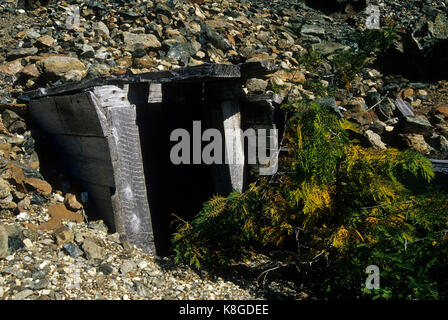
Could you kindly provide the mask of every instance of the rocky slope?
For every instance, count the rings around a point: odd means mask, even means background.
[[[357,11],[350,5],[343,11],[326,15],[306,5],[322,9],[318,1],[232,1],[206,1],[201,4],[180,0],[163,1],[51,1],[45,6],[35,5],[31,8],[20,9],[21,1],[1,1],[2,22],[0,37],[3,49],[0,53],[0,104],[14,104],[23,92],[31,89],[110,74],[137,73],[177,68],[182,66],[206,63],[238,63],[257,60],[273,60],[285,70],[295,70],[294,76],[287,72],[281,71],[269,77],[269,82],[250,80],[247,91],[268,91],[279,86],[283,88],[282,101],[305,98],[318,98],[306,88],[306,82],[315,76],[301,64],[300,55],[311,49],[323,55],[328,62],[337,51],[357,47],[348,37],[352,31],[365,29],[366,15],[361,6]],[[375,124],[365,136],[379,146],[388,145],[397,147],[410,146],[432,157],[443,158],[448,150],[446,115],[446,82],[435,82],[445,79],[448,72],[446,50],[448,45],[447,6],[446,1],[379,1],[382,25],[394,25],[398,31],[394,47],[378,64],[382,70],[367,70],[356,79],[350,91],[336,95],[336,103],[364,126]],[[424,119],[426,129],[405,128],[395,130],[392,137],[387,134],[403,115],[395,104],[395,98],[403,98],[416,111],[412,114]],[[332,84],[334,73],[331,63],[324,63],[323,85]],[[387,76],[382,74],[402,74],[405,78]],[[383,141],[378,141],[377,133]]]
[[[277,297],[304,298],[305,294],[274,282],[265,290],[257,286],[255,279],[246,282],[242,277],[225,279],[199,275],[184,267],[174,267],[169,259],[156,260],[119,239],[118,234],[110,234],[100,221],[87,222],[82,195],[69,188],[54,189],[40,173],[39,152],[35,148],[26,114],[25,91],[104,75],[147,72],[208,63],[238,63],[261,60],[273,60],[283,69],[263,79],[248,79],[245,92],[277,94],[277,103],[306,99],[318,100],[339,110],[346,118],[358,123],[362,134],[357,138],[365,145],[382,149],[390,146],[400,148],[411,147],[432,158],[448,159],[448,92],[446,51],[448,40],[448,1],[379,1],[382,24],[395,25],[398,31],[394,46],[383,61],[362,70],[352,82],[349,90],[336,89],[333,98],[323,98],[309,83],[319,83],[323,88],[334,85],[334,72],[330,59],[341,50],[356,49],[349,37],[352,31],[365,29],[366,13],[355,5],[343,6],[343,10],[330,12],[317,1],[246,1],[242,0],[192,1],[177,0],[131,1],[108,0],[98,1],[50,1],[44,6],[28,1],[0,0],[0,171],[0,299],[239,299]],[[316,70],[310,70],[300,57],[311,50],[319,53],[324,57]],[[79,7],[79,22],[74,14],[73,6]]]

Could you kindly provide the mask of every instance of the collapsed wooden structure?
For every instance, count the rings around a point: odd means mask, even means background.
[[[258,77],[276,71],[277,67],[270,62],[263,61],[234,65],[208,64],[169,71],[155,72],[132,75],[101,77],[49,88],[42,88],[26,93],[23,98],[29,101],[29,110],[32,120],[45,134],[55,153],[59,155],[68,173],[79,182],[95,205],[97,213],[113,230],[119,232],[124,239],[154,254],[167,253],[169,217],[171,213],[197,213],[201,208],[201,203],[214,194],[227,194],[233,190],[243,190],[247,184],[248,172],[259,172],[260,164],[247,164],[247,154],[256,150],[241,149],[240,136],[225,135],[224,129],[271,129],[282,125],[276,118],[274,105],[281,102],[275,94],[247,95],[241,90],[247,78]],[[236,151],[233,156],[244,160],[244,165],[239,163],[202,165],[173,165],[169,159],[170,133],[178,127],[192,132],[191,123],[197,119],[210,128],[216,128],[223,132],[224,147]],[[432,160],[435,170],[441,173],[448,173],[446,160]]]
[[[276,98],[272,95],[245,95],[242,89],[246,79],[261,76],[276,71],[277,67],[270,62],[263,61],[234,65],[224,65],[208,64],[169,71],[155,72],[133,75],[113,76],[90,79],[51,88],[43,88],[29,92],[25,96],[29,101],[29,110],[33,121],[46,134],[55,151],[64,155],[64,164],[72,176],[79,181],[97,207],[98,213],[112,229],[118,232],[128,241],[152,253],[163,254],[167,249],[166,235],[170,210],[196,210],[201,208],[188,206],[192,197],[199,203],[215,193],[226,194],[235,189],[244,190],[248,170],[257,170],[257,165],[233,164],[212,165],[207,168],[198,165],[182,166],[173,166],[168,159],[169,133],[176,128],[190,129],[192,121],[201,120],[207,127],[220,129],[275,128],[273,103]],[[224,136],[224,146],[233,146],[240,137]],[[237,156],[244,158],[248,151],[236,146]]]

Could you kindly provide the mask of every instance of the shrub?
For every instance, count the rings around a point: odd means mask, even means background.
[[[367,30],[363,32],[356,32],[351,35],[352,42],[356,48],[342,51],[335,55],[332,61],[335,72],[340,84],[345,86],[348,91],[350,84],[355,75],[359,73],[373,57],[385,52],[385,50],[391,46],[396,32],[394,27],[391,26],[384,30]]]
[[[447,277],[437,273],[441,270],[446,272],[447,244],[445,232],[447,228],[448,196],[431,191],[418,195],[403,184],[410,176],[422,183],[430,182],[434,175],[430,161],[414,151],[399,152],[393,148],[381,151],[363,148],[349,141],[345,128],[351,128],[327,108],[313,103],[296,112],[289,121],[287,139],[291,155],[281,161],[290,174],[280,176],[280,183],[274,185],[267,179],[261,179],[243,193],[233,192],[227,197],[216,196],[204,204],[203,209],[192,222],[178,220],[177,231],[173,238],[173,248],[176,260],[186,262],[198,268],[224,266],[236,261],[244,260],[259,251],[278,259],[284,265],[293,266],[323,293],[332,296],[361,296],[412,298],[440,298],[445,296]],[[382,291],[370,291],[362,287],[366,277],[364,270],[370,263],[380,266]]]
[[[313,72],[317,71],[324,59],[323,59],[322,55],[315,51],[311,49],[297,56],[297,60],[298,60],[300,64],[302,64],[308,71]]]
[[[412,196],[398,206],[394,207],[384,207],[371,209],[369,220],[372,240],[360,243],[352,247],[349,251],[350,255],[339,255],[335,261],[334,272],[345,277],[329,277],[328,285],[337,293],[342,288],[349,289],[353,292],[359,291],[359,280],[365,278],[363,271],[368,264],[374,264],[378,266],[380,271],[380,290],[367,289],[363,287],[362,294],[376,298],[411,299],[447,299],[448,285],[448,243],[447,239],[448,209],[447,196],[434,191],[429,199],[427,195]],[[389,220],[381,219],[382,216],[390,217]]]

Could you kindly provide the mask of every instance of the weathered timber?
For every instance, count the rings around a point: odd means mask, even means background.
[[[243,190],[245,157],[244,152],[241,127],[241,116],[238,102],[231,100],[226,100],[221,103],[224,132],[226,162],[230,177],[230,185],[232,189],[241,191]]]
[[[91,108],[91,101],[89,93],[77,93],[79,94],[40,98],[32,102],[32,108],[39,108],[39,114],[31,113],[32,116],[38,116],[39,124],[47,133],[54,134],[72,135],[79,136],[91,136],[104,137],[95,108]]]
[[[448,174],[448,160],[432,159],[430,159],[430,160],[433,165],[434,171],[446,174]]]
[[[126,234],[129,241],[151,252],[155,252],[154,240],[149,207],[146,190],[143,165],[141,153],[138,128],[136,124],[136,113],[135,106],[120,107],[111,107],[107,109],[110,122],[111,135],[108,137],[114,173],[116,192],[113,196],[113,202],[114,210],[121,213],[117,217],[115,224],[123,227],[122,233]]]
[[[67,135],[55,134],[51,134],[53,135],[48,135],[57,145],[61,147],[61,150],[69,156],[74,157],[81,157],[87,159],[97,160],[99,161],[110,162],[110,158],[109,149],[108,143],[105,137],[85,136]]]
[[[132,83],[140,83],[144,82],[153,83],[164,83],[186,81],[208,81],[216,79],[230,78],[241,79],[241,68],[245,69],[245,64],[241,65],[231,65],[205,64],[203,65],[169,71],[151,72],[134,75],[115,75],[90,79],[86,79],[75,83],[71,83],[58,86],[51,88],[40,88],[26,93],[21,97],[24,101],[41,97],[63,94],[67,94],[94,87],[99,87],[109,85],[121,86]],[[251,63],[250,70],[251,74],[261,74],[272,72],[272,65],[261,62]]]
[[[200,210],[202,202],[215,193],[226,195],[233,190],[244,190],[247,177],[247,151],[244,147],[244,137],[242,131],[253,125],[257,128],[275,128],[273,121],[273,101],[272,96],[246,97],[242,89],[245,79],[259,76],[276,71],[277,67],[271,62],[262,61],[236,65],[222,65],[208,64],[169,71],[95,78],[51,88],[43,88],[29,92],[22,96],[22,100],[29,101],[29,109],[32,119],[46,135],[58,154],[62,156],[66,169],[83,187],[101,217],[125,239],[149,252],[164,254],[166,249],[161,233],[167,232],[168,216],[173,212],[190,215]],[[191,133],[192,122],[204,121],[204,128],[215,128],[222,133],[226,163],[209,165],[195,162],[191,165],[174,166],[169,159],[170,132],[177,128],[183,128]],[[178,203],[171,201],[170,192],[178,193],[173,196],[184,201]],[[199,204],[186,204],[192,198]]]
[[[222,194],[227,194],[233,190],[243,191],[246,180],[246,169],[242,130],[243,130],[242,123],[241,109],[243,104],[241,100],[242,90],[238,82],[220,81],[222,82],[212,82],[206,83],[204,88],[206,101],[205,106],[202,111],[207,127],[217,129],[223,133],[223,164],[212,164],[213,176],[213,180],[216,192]]]
[[[251,132],[247,132],[247,141],[261,138],[259,137],[260,130],[265,130],[267,140],[270,138],[271,129],[278,129],[276,123],[275,119],[274,95],[268,95],[265,94],[261,95],[247,95],[247,101],[244,105],[243,116],[243,127],[245,130],[250,129],[254,130]],[[252,143],[247,145],[247,153],[251,158],[248,159],[248,172],[252,172],[256,175],[259,175],[264,165],[259,160],[261,159],[255,159],[255,156],[259,157],[260,149],[268,145],[268,141],[257,141],[257,144]],[[268,157],[271,154],[267,154]]]

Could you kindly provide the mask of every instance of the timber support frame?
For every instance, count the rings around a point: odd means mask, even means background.
[[[21,99],[29,101],[29,109],[32,120],[48,138],[56,151],[64,156],[64,164],[70,175],[81,184],[98,209],[99,214],[109,226],[126,240],[153,254],[165,254],[167,247],[164,238],[158,233],[166,232],[169,212],[163,208],[166,199],[162,171],[176,171],[174,167],[164,164],[166,151],[165,142],[167,126],[173,118],[173,114],[178,113],[178,118],[189,117],[188,106],[194,114],[190,120],[201,119],[209,127],[213,127],[225,133],[227,128],[239,132],[248,127],[275,128],[273,117],[274,110],[272,96],[246,97],[242,88],[248,78],[263,76],[278,69],[272,62],[262,61],[235,65],[222,65],[208,64],[169,71],[91,79],[47,89],[43,88],[26,93]],[[212,166],[206,173],[202,168],[201,178],[210,172],[211,181],[203,182],[206,187],[209,183],[211,193],[227,194],[233,190],[243,190],[247,184],[246,152],[241,144],[242,137],[223,134],[226,151],[232,149],[233,164]],[[196,167],[189,178],[193,177],[198,172]],[[199,189],[201,181],[192,181],[197,184]]]

